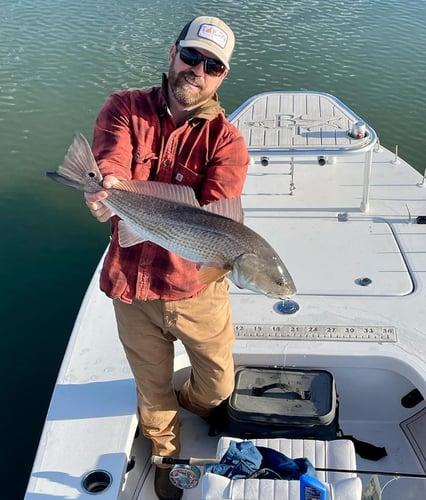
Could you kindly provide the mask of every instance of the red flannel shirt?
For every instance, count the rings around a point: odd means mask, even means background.
[[[226,119],[217,99],[213,99],[196,110],[188,121],[176,127],[169,114],[164,90],[167,84],[164,78],[163,88],[159,87],[143,90],[127,90],[112,94],[102,108],[96,122],[93,143],[93,152],[103,175],[111,174],[120,179],[134,179],[151,180],[192,186],[201,204],[205,204],[220,198],[240,196],[245,178],[249,160],[247,149],[241,133]],[[174,300],[192,297],[204,290],[206,286],[198,284],[196,265],[150,242],[145,242],[129,248],[121,248],[118,243],[117,225],[118,217],[111,218],[111,242],[103,267],[100,280],[101,289],[110,297],[129,303],[134,299],[145,300],[161,299]]]

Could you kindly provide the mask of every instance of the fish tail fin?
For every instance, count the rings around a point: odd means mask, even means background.
[[[77,133],[67,152],[61,165],[57,168],[56,172],[47,172],[46,175],[54,180],[64,184],[69,185],[77,189],[88,192],[99,191],[102,181],[102,175],[97,165],[90,146],[83,134]]]

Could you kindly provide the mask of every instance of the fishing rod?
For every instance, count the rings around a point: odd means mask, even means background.
[[[198,458],[192,457],[186,458],[179,458],[165,457],[153,455],[151,458],[151,463],[157,465],[163,464],[172,465],[204,465],[212,463],[218,463],[221,461],[216,458]]]
[[[198,466],[213,463],[220,463],[220,459],[214,458],[198,458],[192,457],[186,458],[178,458],[164,457],[153,455],[151,458],[151,463],[157,465],[163,464],[172,465],[193,465]],[[367,470],[355,469],[325,468],[321,467],[314,467],[316,471],[359,474],[374,474],[386,476],[408,477],[415,478],[426,478],[426,474],[409,473],[401,472]]]

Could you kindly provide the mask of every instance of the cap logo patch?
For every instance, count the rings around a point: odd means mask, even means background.
[[[213,25],[209,24],[202,24],[199,29],[198,34],[199,38],[204,38],[211,41],[216,44],[222,48],[225,48],[228,39],[227,35],[224,31],[217,27]]]

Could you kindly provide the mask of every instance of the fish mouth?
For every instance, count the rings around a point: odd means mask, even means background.
[[[277,299],[284,301],[292,299],[296,294],[290,294],[292,295],[281,296],[278,297],[276,296],[271,297]]]
[[[264,294],[268,297],[271,298],[286,301],[284,300],[288,300],[292,298],[296,295],[297,292],[295,290],[286,294],[282,294],[268,293]]]

